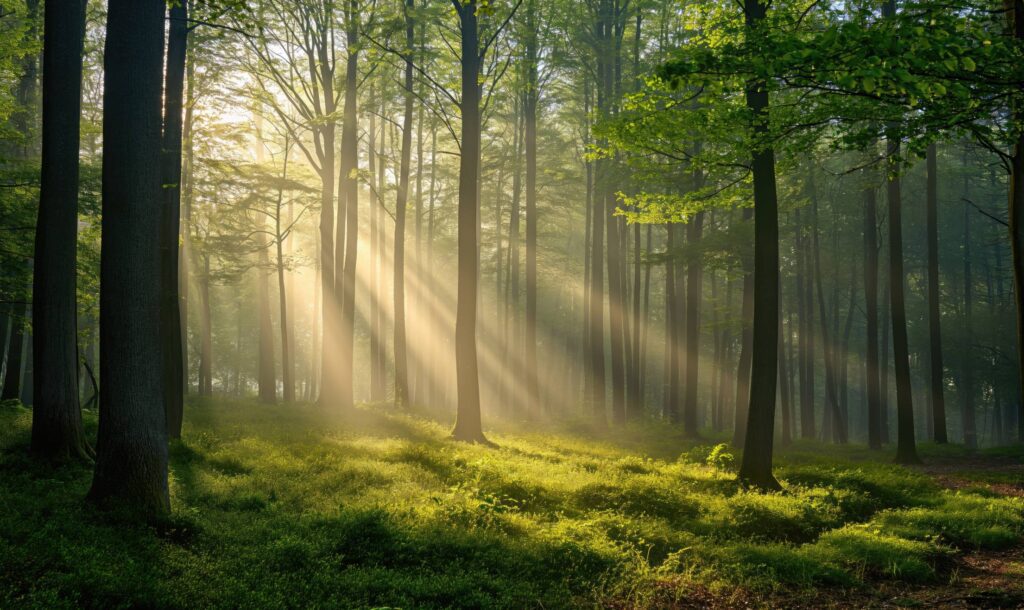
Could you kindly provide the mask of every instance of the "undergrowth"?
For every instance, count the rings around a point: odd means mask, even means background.
[[[425,608],[651,606],[664,601],[666,586],[682,599],[693,586],[712,591],[808,592],[822,586],[858,588],[882,579],[925,584],[945,578],[950,559],[961,550],[1005,548],[1019,543],[1024,525],[1022,500],[978,492],[941,490],[928,476],[895,465],[862,449],[798,445],[776,459],[783,493],[763,495],[738,488],[728,447],[679,442],[676,433],[652,426],[597,432],[566,427],[546,434],[523,427],[490,433],[498,448],[453,443],[444,427],[425,418],[366,407],[344,421],[309,407],[272,407],[222,400],[189,404],[183,440],[171,446],[172,515],[147,525],[126,523],[82,504],[92,474],[86,465],[54,470],[35,465],[26,456],[31,411],[10,403],[0,409],[0,607],[62,608],[349,607]],[[86,413],[87,433],[95,434],[95,413]]]

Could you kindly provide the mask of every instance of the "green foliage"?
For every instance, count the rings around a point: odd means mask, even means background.
[[[745,493],[723,469],[728,454],[722,447],[693,449],[678,460],[665,461],[653,429],[618,432],[599,443],[568,434],[493,434],[499,449],[450,443],[442,426],[410,416],[358,411],[354,420],[343,422],[304,406],[281,411],[245,402],[190,403],[183,441],[171,445],[173,515],[148,526],[132,525],[81,503],[91,478],[87,466],[55,471],[37,466],[25,456],[32,413],[13,402],[0,407],[0,594],[0,607],[289,607],[296,603],[337,607],[563,607],[618,602],[651,607],[668,582],[684,596],[691,587],[741,587],[754,593],[836,584],[852,586],[878,579],[918,582],[939,579],[955,548],[1003,548],[1018,541],[1024,526],[1024,505],[1017,499],[941,491],[925,477],[899,467],[863,462],[863,452],[833,458],[813,457],[806,446],[782,459],[783,494]],[[86,413],[87,433],[95,433],[95,416]]]

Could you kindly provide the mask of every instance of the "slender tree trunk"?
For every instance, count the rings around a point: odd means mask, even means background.
[[[160,156],[164,26],[165,3],[161,0],[111,0],[108,7],[104,64],[104,103],[101,283],[100,294],[102,395],[95,471],[89,498],[95,502],[129,510],[140,517],[170,512],[162,345],[153,339],[160,336],[161,257],[160,252],[161,189]]]
[[[212,396],[212,339],[210,273],[210,254],[203,254],[204,267],[200,282],[200,336],[199,396]]]
[[[456,361],[458,400],[457,417],[452,436],[458,440],[473,442],[487,442],[482,429],[476,335],[477,314],[478,252],[478,182],[479,178],[481,127],[480,107],[481,89],[479,81],[481,64],[476,0],[468,0],[457,7],[461,34],[461,148],[459,178],[458,228],[458,285],[456,323]]]
[[[1016,319],[1017,374],[1017,406],[1018,442],[1024,442],[1024,132],[1017,135],[1010,158],[1010,167],[1008,201],[1008,228],[1010,235],[1014,288],[1014,300]],[[1024,39],[1024,0],[1004,0],[1004,6],[1008,9],[1006,13],[1011,26],[1011,34],[1018,44]],[[1024,123],[1024,110],[1019,103],[1012,111],[1012,121],[1017,127]]]
[[[760,141],[753,153],[751,169],[753,178],[755,215],[754,226],[753,320],[749,410],[747,416],[743,456],[738,477],[746,484],[765,490],[781,489],[772,472],[772,461],[776,399],[779,314],[779,236],[774,149]],[[752,113],[754,134],[765,137],[768,131],[769,96],[766,81],[751,81],[746,86],[746,105]],[[744,11],[748,36],[757,32],[766,17],[767,6],[758,0],[744,0]]]
[[[865,364],[868,431],[868,444],[870,449],[880,449],[882,444],[881,415],[881,400],[879,392],[878,330],[878,255],[877,232],[877,198],[874,184],[870,184],[864,191],[864,224],[863,228],[864,250],[864,275],[866,330]]]
[[[401,156],[396,204],[396,216],[394,246],[394,352],[395,374],[395,405],[408,405],[409,400],[408,360],[406,350],[405,279],[405,238],[406,216],[410,177],[413,111],[413,63],[412,52],[415,42],[414,22],[413,18],[414,0],[405,0],[406,46],[404,108],[402,131]]]
[[[880,353],[880,379],[879,383],[880,389],[879,393],[880,403],[879,407],[880,419],[880,439],[882,444],[890,443],[889,430],[889,358],[891,339],[890,309],[888,305],[890,301],[890,287],[889,282],[884,282],[883,287],[881,317],[880,323],[882,335]]]
[[[810,355],[810,343],[814,325],[810,321],[813,314],[813,307],[808,307],[806,295],[808,291],[804,284],[810,285],[812,281],[807,258],[807,238],[804,233],[804,226],[801,219],[801,211],[799,207],[795,210],[796,276],[796,293],[798,325],[798,363],[800,386],[800,419],[801,439],[811,439],[815,435],[813,384],[813,380],[809,378],[813,374]]]
[[[192,140],[195,95],[194,74],[194,62],[186,52],[186,75],[187,93],[183,129],[183,154],[181,188],[183,203],[181,213],[180,245],[178,250],[180,334],[182,361],[182,375],[183,391],[186,395],[189,390],[189,375],[188,324],[190,281],[191,249],[191,220],[193,196],[193,185],[194,148]]]
[[[87,459],[94,455],[84,437],[79,399],[78,375],[76,290],[79,156],[79,133],[85,0],[75,0],[64,5],[47,3],[44,7],[43,107],[42,130],[42,168],[39,209],[36,227],[33,284],[33,339],[34,377],[31,450],[36,457],[53,461]]]
[[[974,360],[972,359],[973,331],[973,282],[971,252],[970,210],[969,204],[965,203],[963,221],[964,226],[963,249],[963,261],[964,291],[963,295],[964,317],[964,336],[966,340],[961,352],[963,360],[962,369],[963,369],[960,392],[962,397],[962,423],[965,446],[970,449],[976,449],[978,445],[978,439],[974,399]],[[966,192],[967,178],[965,174],[964,180]]]
[[[184,384],[184,365],[178,278],[182,164],[182,115],[188,32],[188,3],[184,0],[168,7],[169,19],[165,77],[163,132],[161,158],[162,192],[161,245],[161,302],[160,306],[161,340],[165,357],[164,365],[167,430],[169,438],[180,438],[183,414]]]
[[[525,186],[526,248],[525,256],[526,290],[525,332],[523,361],[525,366],[525,379],[528,402],[532,409],[537,409],[540,399],[538,384],[537,347],[537,233],[538,229],[537,194],[537,109],[539,96],[537,0],[526,0],[525,13],[525,52],[526,90],[524,97]]]
[[[943,391],[944,377],[940,320],[939,300],[940,296],[938,252],[937,172],[936,145],[931,143],[927,148],[926,159],[927,173],[926,198],[928,270],[928,311],[930,346],[930,400],[932,405],[934,438],[935,443],[943,444],[947,442],[945,404]]]
[[[887,184],[888,203],[890,276],[890,294],[897,403],[898,432],[896,462],[907,464],[920,462],[916,449],[906,318],[905,307],[901,199],[901,180],[897,174],[899,166],[900,144],[894,133],[888,140],[888,154],[889,178]],[[887,6],[892,5],[890,0]]]
[[[736,378],[736,397],[734,405],[734,424],[733,445],[741,448],[746,436],[747,418],[747,410],[750,398],[750,381],[752,358],[752,321],[754,314],[754,285],[753,260],[752,255],[745,255],[743,260],[742,305],[741,323],[742,323],[740,352]],[[744,222],[750,222],[753,218],[754,212],[749,208],[744,208],[742,216]]]
[[[781,441],[784,446],[788,445],[792,442],[791,431],[791,404],[790,387],[788,382],[789,376],[785,351],[785,342],[784,338],[782,320],[780,315],[779,326],[779,332],[780,338],[778,349],[780,395],[782,411],[782,422]]]
[[[276,266],[278,283],[280,318],[282,376],[283,386],[283,399],[286,404],[294,403],[295,399],[295,388],[292,344],[289,325],[288,292],[286,280],[284,251],[283,242],[286,236],[286,229],[282,228],[281,223],[283,188],[283,183],[278,191],[275,216],[276,254]],[[290,144],[286,136],[284,147],[282,171],[282,183],[287,179],[289,148]]]
[[[25,349],[24,340],[27,308],[24,302],[15,304],[11,322],[12,326],[9,339],[3,389],[0,399],[5,400],[16,400],[21,398],[21,384],[24,366],[23,360]]]
[[[346,28],[348,47],[346,67],[339,183],[339,215],[344,213],[344,222],[339,218],[336,231],[335,268],[342,271],[341,275],[335,277],[334,289],[340,300],[341,319],[336,348],[339,353],[339,369],[335,372],[327,372],[328,376],[338,376],[339,401],[338,406],[344,413],[354,408],[354,396],[353,389],[356,274],[358,239],[358,125],[357,102],[359,31],[359,8],[357,0],[349,0],[346,12]]]
[[[277,398],[275,355],[269,289],[269,275],[270,271],[269,252],[270,245],[264,234],[260,244],[257,269],[258,309],[259,327],[258,366],[257,377],[259,401],[273,405]]]
[[[836,361],[838,356],[836,346],[838,332],[829,333],[821,269],[818,215],[818,204],[812,175],[810,185],[812,202],[814,264],[820,320],[820,332],[822,338],[826,388],[826,410],[823,416],[823,439],[827,440],[834,435],[841,440],[841,433],[836,436],[836,432],[843,429],[842,416],[839,406],[837,383],[837,372]],[[833,294],[833,302],[835,307],[833,319],[838,321],[838,291]]]
[[[691,438],[699,438],[699,421],[697,408],[699,363],[701,330],[700,311],[702,297],[703,267],[696,255],[690,259],[687,267],[686,344],[686,369],[685,394],[683,408],[683,424],[686,435]],[[697,249],[702,236],[704,218],[702,212],[695,215],[687,227],[687,240],[690,248]],[[700,188],[701,179],[698,175],[696,188]]]
[[[678,225],[669,223],[666,227],[667,233],[667,248],[665,294],[665,312],[666,328],[665,333],[666,355],[665,362],[667,387],[663,408],[665,418],[671,423],[678,423],[680,415],[681,390],[680,385],[680,334],[679,330],[681,326],[676,267],[676,240],[678,233]]]

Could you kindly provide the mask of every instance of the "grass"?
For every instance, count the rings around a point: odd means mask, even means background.
[[[1024,527],[1023,501],[972,490],[946,491],[925,474],[899,467],[864,449],[797,444],[776,460],[785,492],[763,496],[737,487],[728,450],[688,444],[666,426],[636,426],[623,431],[591,429],[581,422],[544,434],[522,424],[489,432],[498,449],[450,442],[445,427],[422,417],[363,407],[348,421],[330,417],[312,407],[274,407],[222,400],[189,404],[183,441],[171,445],[172,516],[148,525],[126,523],[82,504],[92,474],[86,465],[55,470],[34,465],[26,456],[31,412],[12,403],[0,407],[0,607],[39,608],[394,608],[659,607],[701,591],[713,595],[791,595],[811,598],[820,587],[864,589],[879,581],[921,583],[948,581],[950,559],[965,549],[1003,549],[1019,544]],[[86,413],[87,433],[95,433],[95,415]],[[1020,462],[1020,450],[1004,450],[1005,455]]]

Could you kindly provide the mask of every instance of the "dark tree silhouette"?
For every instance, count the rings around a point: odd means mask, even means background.
[[[36,230],[33,287],[33,417],[31,450],[36,456],[57,461],[92,457],[92,450],[84,439],[79,401],[78,375],[76,291],[80,112],[81,104],[82,54],[84,32],[84,0],[73,0],[65,4],[47,3],[44,8],[42,167],[39,210]]]
[[[93,502],[125,509],[143,517],[169,512],[167,435],[164,402],[163,351],[159,342],[161,190],[160,149],[165,3],[161,0],[110,0],[108,11],[104,63],[104,106],[102,194],[102,249],[100,303],[100,375],[102,382],[96,468],[89,496]]]

